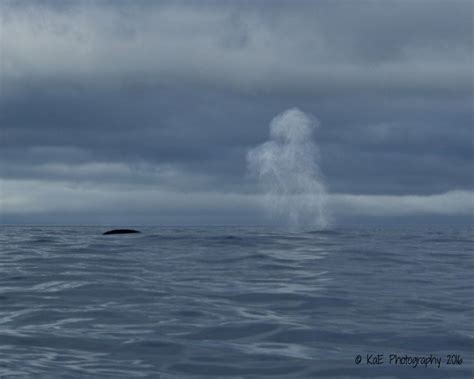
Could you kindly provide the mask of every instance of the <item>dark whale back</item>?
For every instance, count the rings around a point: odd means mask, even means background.
[[[102,234],[105,235],[122,234],[139,233],[141,232],[136,230],[130,229],[115,229],[113,230],[107,231]]]

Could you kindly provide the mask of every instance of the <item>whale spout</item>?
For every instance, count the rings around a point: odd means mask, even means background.
[[[130,229],[115,229],[113,230],[107,231],[102,234],[105,235],[122,234],[138,233],[142,233],[141,232],[136,230]]]

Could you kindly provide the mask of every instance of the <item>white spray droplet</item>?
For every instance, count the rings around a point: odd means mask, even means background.
[[[320,127],[316,118],[303,112],[296,108],[292,108],[275,117],[270,123],[270,140],[249,151],[247,157],[248,167],[251,173],[257,177],[261,186],[265,193],[264,199],[265,205],[273,215],[282,216],[293,227],[305,226],[324,228],[329,224],[326,206],[326,190],[319,165],[319,151],[313,139],[314,128]]]

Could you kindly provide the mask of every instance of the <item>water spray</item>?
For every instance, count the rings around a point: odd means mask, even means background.
[[[247,155],[248,170],[257,178],[264,193],[264,205],[270,212],[274,216],[282,217],[285,222],[293,227],[310,227],[322,229],[329,225],[329,218],[326,205],[326,190],[319,164],[319,151],[313,137],[314,131],[321,123],[313,116],[305,113],[296,108],[292,108],[275,117],[270,124],[270,140],[250,150]]]

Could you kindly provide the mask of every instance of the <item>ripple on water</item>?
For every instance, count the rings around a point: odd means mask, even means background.
[[[472,230],[463,231],[343,230],[305,232],[236,228],[141,228],[142,234],[132,238],[104,238],[100,228],[0,228],[0,376],[91,377],[237,377],[254,378],[275,376],[285,378],[385,377],[404,378],[408,371],[387,366],[376,368],[354,368],[353,359],[358,354],[372,351],[423,354],[461,353],[465,361],[460,368],[409,371],[425,377],[472,377],[474,342],[472,290]]]

